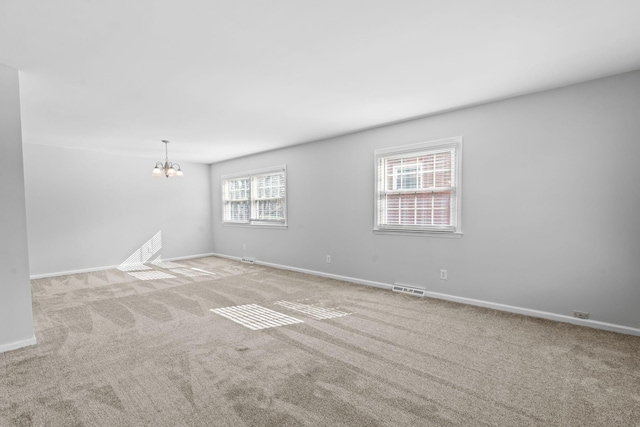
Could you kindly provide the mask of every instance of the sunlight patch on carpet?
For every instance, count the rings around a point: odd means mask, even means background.
[[[214,313],[218,314],[244,326],[250,329],[255,330],[263,329],[293,324],[299,323],[303,323],[303,321],[263,307],[255,304],[245,305],[214,309],[209,309]]]
[[[195,268],[180,268],[176,269],[171,269],[171,272],[182,275],[188,277],[194,277],[210,275],[215,275],[215,273],[210,272],[203,270]]]
[[[181,264],[179,264],[174,262],[168,261],[164,261],[160,258],[159,258],[152,262],[153,266],[154,265],[161,268],[169,269],[180,268],[185,267]]]
[[[125,260],[120,265],[118,268],[122,271],[147,270],[150,268],[144,265],[144,264],[152,258],[162,247],[162,232],[158,231],[153,237],[146,242]]]
[[[155,271],[136,271],[128,272],[128,274],[133,276],[141,280],[146,280],[169,279],[177,277],[163,272],[153,270]]]
[[[119,265],[118,270],[125,272],[137,271],[152,270],[153,270],[153,268],[145,265],[143,264],[132,264],[128,265]]]
[[[273,304],[282,306],[294,311],[300,312],[313,318],[319,320],[328,319],[347,316],[353,314],[346,312],[340,311],[334,308],[326,308],[318,307],[313,305],[309,305],[292,302],[284,301],[278,301]]]

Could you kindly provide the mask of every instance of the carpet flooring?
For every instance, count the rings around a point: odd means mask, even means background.
[[[367,287],[309,275],[211,257],[150,266],[146,274],[116,270],[32,280],[37,345],[0,354],[0,426],[506,426],[640,426],[640,338]]]

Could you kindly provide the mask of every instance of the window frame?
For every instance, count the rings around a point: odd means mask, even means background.
[[[273,228],[287,228],[287,176],[286,165],[279,165],[265,168],[235,173],[221,175],[222,222],[226,226],[260,227]],[[248,207],[247,220],[227,220],[227,202],[235,200],[226,198],[227,192],[226,187],[228,182],[236,180],[248,180],[247,198],[238,201],[246,201]],[[282,174],[284,190],[284,197],[257,198],[258,186],[257,179],[271,175],[278,175]],[[258,204],[268,200],[282,200],[282,206],[283,219],[279,220],[261,219],[257,218]]]
[[[374,150],[374,233],[458,238],[462,237],[462,164],[463,142],[462,136],[452,137]],[[382,214],[388,214],[389,208],[381,206],[382,198],[389,194],[416,193],[431,194],[445,191],[451,191],[450,203],[455,207],[450,210],[450,225],[445,226],[399,225],[383,224]],[[439,152],[450,151],[454,158],[450,161],[453,169],[451,177],[453,184],[449,187],[434,187],[430,190],[416,191],[409,189],[397,188],[396,178],[403,175],[402,169],[404,165],[392,165],[393,169],[392,182],[393,189],[388,190],[386,186],[387,173],[386,168],[386,161],[394,159],[417,157],[421,155],[433,154]],[[416,164],[416,187],[420,188],[423,177],[418,175],[422,165]],[[397,215],[401,215],[400,207]],[[385,162],[383,167],[381,162]]]

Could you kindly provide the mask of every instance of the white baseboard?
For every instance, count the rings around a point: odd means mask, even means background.
[[[502,311],[567,323],[631,335],[640,336],[640,329],[622,325],[615,324],[588,319],[581,319],[570,316],[509,305],[439,293],[426,291],[424,296],[448,301],[489,308]],[[264,262],[256,260],[255,264],[267,266],[280,269],[305,273],[370,286],[386,289],[391,289],[393,285],[384,283],[338,275],[321,272],[277,264]],[[241,258],[227,255],[214,253],[213,256],[240,261]]]
[[[70,275],[76,274],[89,273],[113,269],[117,269],[120,265],[114,265],[112,266],[106,266],[89,268],[85,269],[73,270],[59,272],[40,274],[30,276],[30,280],[43,278],[47,278]],[[204,254],[200,254],[177,257],[162,259],[165,261],[175,261],[212,256],[216,255],[212,253],[206,253]]]
[[[640,329],[631,327],[588,319],[581,319],[570,316],[503,304],[445,294],[425,291],[425,296],[433,298],[488,308],[518,314],[572,324],[631,335],[640,336]]]
[[[279,269],[304,273],[312,275],[340,280],[352,283],[361,284],[374,287],[386,289],[392,289],[391,285],[379,282],[356,278],[328,273],[306,269],[271,263],[255,260],[255,264],[271,267]],[[223,254],[214,253],[212,256],[234,260],[241,261],[242,258]]]
[[[30,338],[25,340],[15,341],[10,343],[0,344],[0,353],[2,353],[13,350],[37,344],[36,343],[36,339],[35,335]]]
[[[214,256],[214,254],[212,253],[207,253],[203,254],[189,255],[187,256],[175,257],[163,259],[165,261],[175,261],[191,259],[207,257]]]
[[[581,319],[570,316],[492,302],[427,291],[425,289],[425,296],[438,299],[494,309],[502,311],[567,323],[631,335],[640,336],[640,329],[627,326],[587,319]],[[392,284],[385,283],[300,268],[256,260],[255,264],[286,270],[304,273],[384,289],[392,289]],[[30,279],[36,279],[83,273],[88,273],[117,268],[119,266],[95,267],[94,268],[61,272],[36,275],[32,275]],[[241,257],[232,256],[218,253],[201,254],[169,258],[165,261],[175,261],[212,256],[241,261]],[[13,349],[9,348],[3,350],[4,346],[0,346],[0,352]],[[31,344],[27,343],[16,348]],[[35,336],[33,340],[35,345]]]
[[[31,280],[36,279],[56,277],[76,274],[89,273],[112,269],[115,269],[119,266],[105,266],[101,267],[96,267],[84,269],[73,270],[57,272],[41,274],[31,275],[30,278]]]

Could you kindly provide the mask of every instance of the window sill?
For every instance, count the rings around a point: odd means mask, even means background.
[[[222,222],[222,226],[229,227],[252,228],[275,229],[287,229],[289,225],[285,224],[263,224],[265,223],[260,224],[240,223],[226,222]]]
[[[463,234],[461,231],[452,232],[448,231],[413,230],[387,229],[374,228],[373,230],[374,234],[387,235],[397,235],[406,236],[425,237],[450,238],[457,239],[462,238]]]

